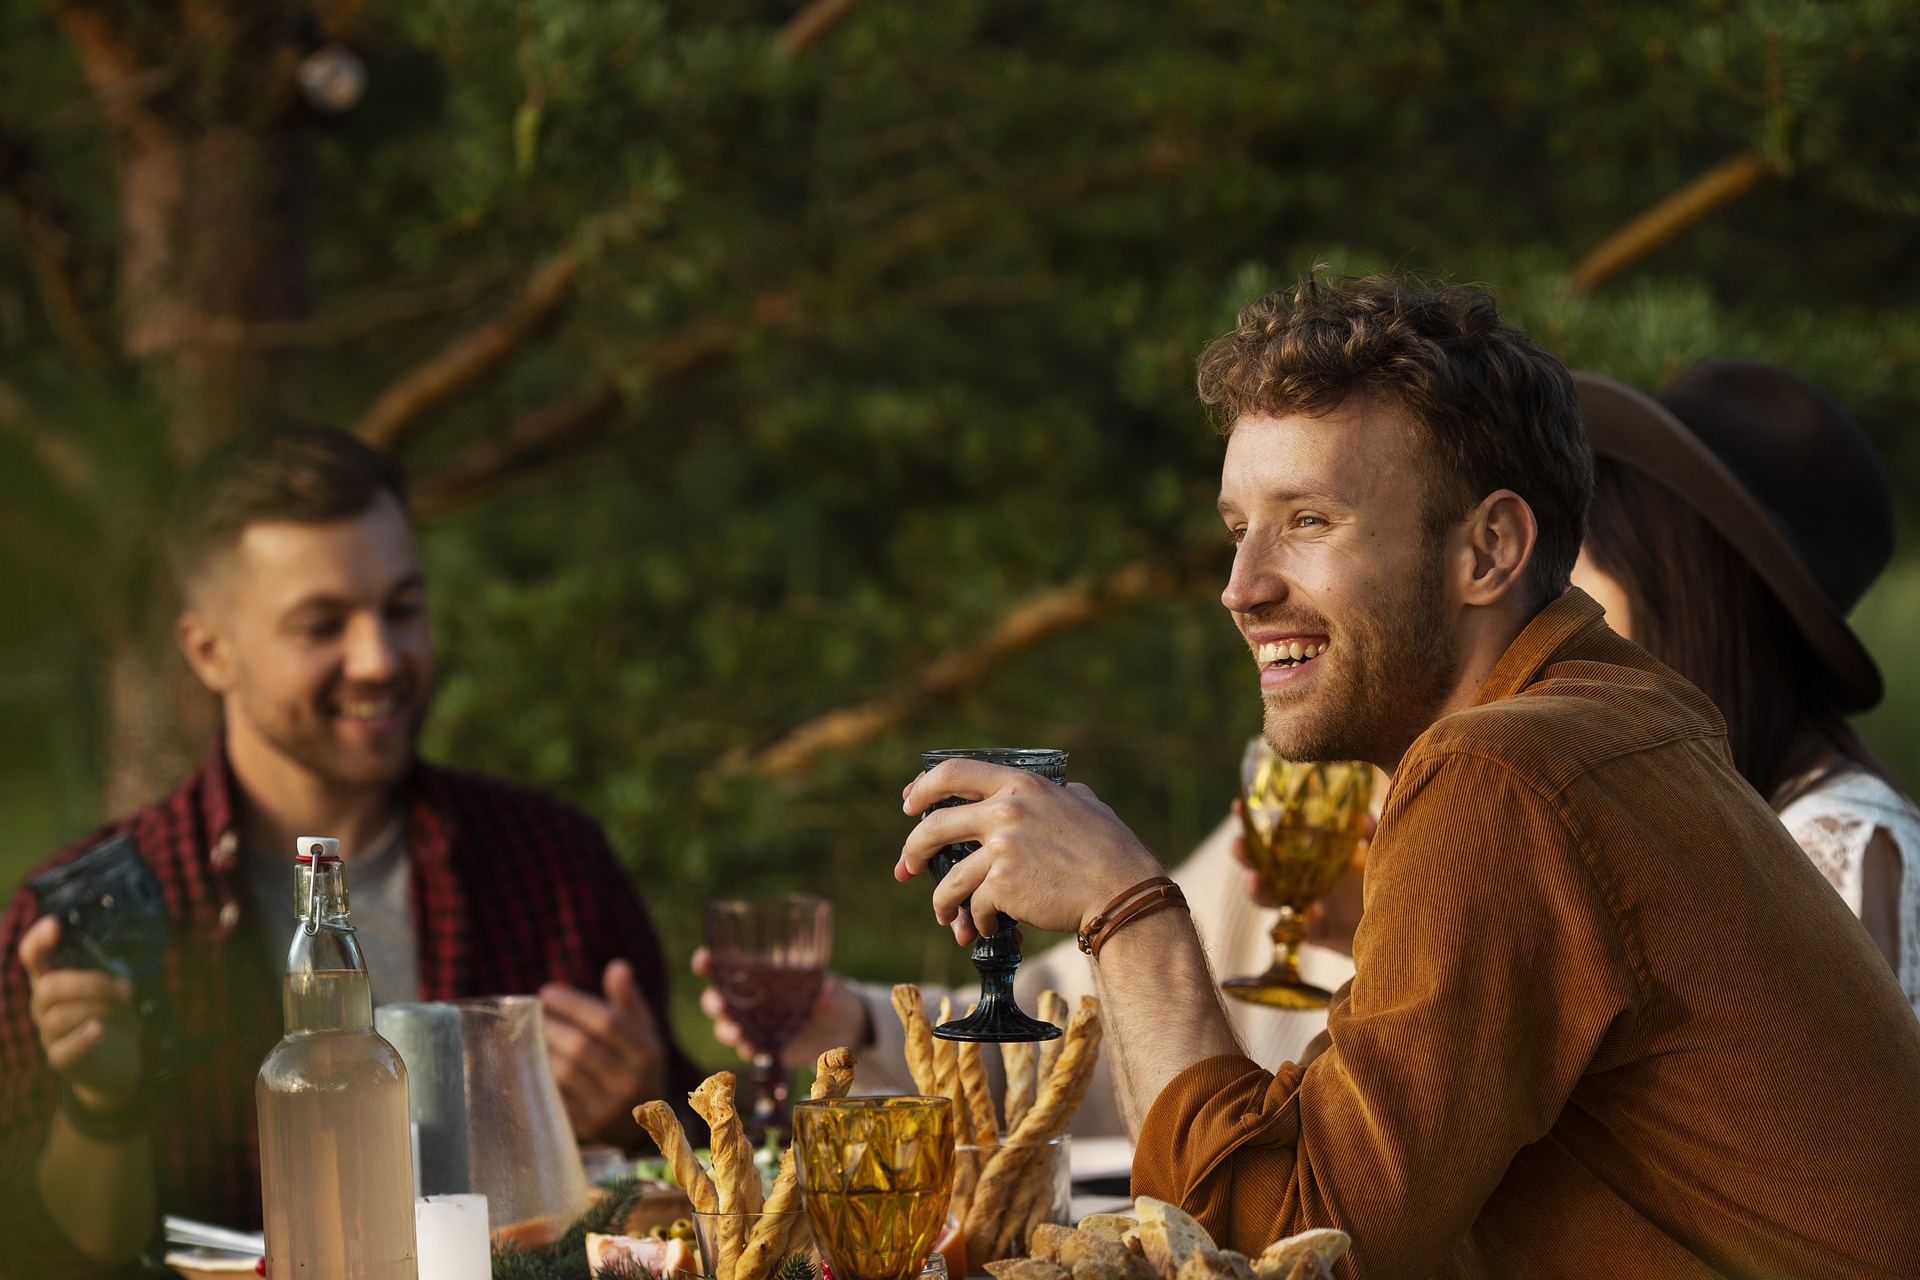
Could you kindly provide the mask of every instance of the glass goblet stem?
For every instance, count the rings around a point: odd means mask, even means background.
[[[786,1136],[789,1125],[787,1106],[788,1086],[786,1073],[776,1053],[756,1051],[752,1059],[755,1099],[748,1126],[750,1139],[757,1145],[764,1142],[769,1132],[778,1132],[782,1137]]]
[[[1289,905],[1281,905],[1278,917],[1270,935],[1274,945],[1273,972],[1282,976],[1282,981],[1292,984],[1302,984],[1299,967],[1300,949],[1306,934],[1306,915]]]

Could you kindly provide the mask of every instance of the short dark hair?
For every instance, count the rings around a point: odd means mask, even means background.
[[[1223,430],[1250,414],[1327,413],[1355,395],[1382,395],[1397,401],[1422,425],[1440,472],[1428,488],[1427,521],[1433,535],[1459,520],[1489,493],[1510,488],[1529,504],[1539,525],[1539,537],[1528,576],[1541,604],[1563,593],[1584,536],[1593,483],[1593,459],[1571,374],[1562,362],[1499,317],[1493,297],[1479,289],[1390,276],[1322,277],[1317,268],[1296,286],[1273,291],[1242,309],[1234,330],[1210,343],[1198,361],[1199,398],[1223,414]]]
[[[372,508],[383,493],[407,507],[406,475],[397,460],[338,428],[305,424],[277,426],[250,432],[221,447],[193,468],[173,497],[167,531],[169,556],[178,583],[184,592],[215,555],[236,545],[247,526],[267,522],[327,523],[357,516]]]
[[[1826,679],[1826,669],[1783,604],[1750,563],[1690,502],[1648,473],[1620,460],[1599,458],[1587,551],[1595,567],[1619,583],[1627,595],[1637,643],[1710,697],[1726,719],[1728,743],[1737,771],[1778,811],[1830,773],[1851,764],[1891,782],[1891,774],[1848,721]]]

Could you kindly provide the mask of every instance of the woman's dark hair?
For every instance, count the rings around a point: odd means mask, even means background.
[[[1838,708],[1824,682],[1824,668],[1781,602],[1734,547],[1680,496],[1643,471],[1611,458],[1596,458],[1594,497],[1585,548],[1595,567],[1618,582],[1628,595],[1638,644],[1707,694],[1723,713],[1736,769],[1778,810],[1835,770],[1856,766],[1891,782],[1889,773]]]

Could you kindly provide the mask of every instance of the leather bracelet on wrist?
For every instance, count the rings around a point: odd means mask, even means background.
[[[1168,877],[1162,876],[1141,882],[1119,894],[1099,913],[1086,923],[1077,935],[1078,946],[1083,953],[1097,958],[1101,948],[1119,929],[1142,918],[1172,907],[1186,908],[1188,904],[1180,887]]]
[[[138,1095],[124,1107],[109,1111],[92,1108],[80,1099],[68,1081],[60,1080],[57,1107],[75,1131],[88,1138],[103,1142],[124,1142],[146,1131],[148,1119],[144,1096]]]

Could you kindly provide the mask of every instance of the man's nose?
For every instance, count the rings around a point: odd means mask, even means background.
[[[1287,594],[1284,579],[1261,564],[1260,549],[1250,535],[1237,544],[1228,583],[1221,594],[1222,604],[1233,613],[1250,613],[1262,606],[1281,602]]]
[[[376,683],[393,679],[399,672],[401,664],[398,650],[390,629],[378,614],[368,611],[354,615],[347,628],[344,674],[347,679],[358,682]]]

